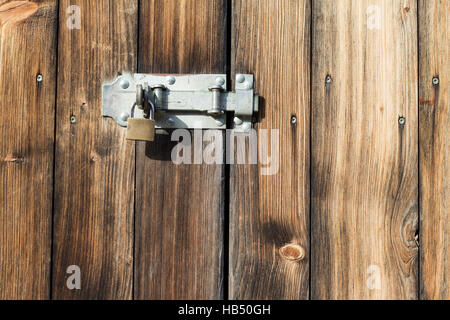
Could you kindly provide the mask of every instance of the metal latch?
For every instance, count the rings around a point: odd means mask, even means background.
[[[254,94],[253,86],[254,82],[253,75],[240,74],[236,75],[236,92],[227,92],[227,76],[222,74],[186,75],[132,74],[124,74],[115,79],[113,83],[103,85],[103,105],[102,116],[113,118],[120,126],[127,127],[129,118],[145,118],[151,113],[156,128],[165,129],[176,129],[180,128],[191,129],[226,129],[227,112],[234,112],[233,129],[238,132],[248,132],[252,127],[252,121],[254,114],[258,112],[258,96]]]

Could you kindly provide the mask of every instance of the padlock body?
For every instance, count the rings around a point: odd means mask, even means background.
[[[132,118],[128,118],[128,126],[127,130],[126,139],[130,140],[145,141],[154,141],[155,133],[155,120],[148,119]]]

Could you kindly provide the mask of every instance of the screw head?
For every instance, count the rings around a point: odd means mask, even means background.
[[[398,118],[400,119],[398,121],[400,125],[404,125],[406,122],[405,116],[404,118],[403,116]]]
[[[238,83],[243,83],[245,80],[245,76],[241,74],[237,75],[236,79]]]
[[[175,84],[176,80],[175,77],[171,76],[168,76],[167,78],[167,82],[170,86],[171,85]]]
[[[237,125],[242,125],[243,121],[243,120],[237,117],[234,118],[234,123]]]
[[[332,82],[332,77],[329,75],[327,75],[326,78],[326,82],[327,84],[331,84]]]
[[[122,89],[126,89],[129,88],[130,84],[128,80],[124,79],[123,78],[120,82],[120,86]]]
[[[297,122],[297,117],[296,116],[292,116],[291,119],[291,124],[296,124]]]
[[[440,79],[437,77],[433,77],[432,81],[433,85],[438,85],[440,83]]]
[[[71,124],[75,124],[76,122],[76,118],[73,114],[70,118],[70,122]]]
[[[43,76],[40,74],[38,74],[36,78],[36,81],[40,83],[41,82],[43,81]]]
[[[222,77],[217,77],[215,82],[217,82],[215,83],[219,86],[221,86],[225,84],[225,79]]]
[[[127,112],[125,112],[120,115],[120,120],[126,122],[130,116]]]

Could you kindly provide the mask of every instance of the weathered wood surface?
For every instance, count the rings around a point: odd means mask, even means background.
[[[42,3],[19,1],[7,2],[1,1],[0,10],[0,183],[0,299],[48,299],[50,295],[51,221],[52,215],[54,117],[56,72],[56,38],[57,8],[56,1],[49,1]],[[42,82],[37,82],[37,74],[44,76]]]
[[[449,1],[443,0],[420,0],[419,5],[419,55],[420,141],[420,214],[421,218],[420,239],[421,248],[420,253],[421,261],[420,265],[421,299],[450,299],[450,191],[450,131],[449,84]],[[434,77],[439,78],[439,83],[433,84]]]
[[[279,153],[268,153],[272,158],[272,166],[278,157],[279,169],[274,175],[262,175],[262,170],[269,165],[232,165],[230,171],[230,232],[229,291],[231,299],[307,299],[309,295],[309,185],[310,77],[310,1],[284,0],[265,1],[235,0],[233,4],[232,49],[232,70],[238,73],[250,73],[255,75],[255,89],[263,99],[260,103],[263,115],[257,129],[279,129],[279,140],[272,134],[273,140],[262,141],[259,133],[259,140],[270,149],[271,144],[279,143]],[[298,260],[303,251],[296,246],[301,246],[305,252],[305,258]],[[286,244],[291,246],[281,250]]]
[[[135,155],[133,143],[125,140],[126,129],[120,127],[111,119],[101,117],[102,100],[101,86],[103,82],[114,79],[118,72],[135,72],[137,63],[137,13],[138,5],[136,0],[114,0],[86,1],[60,0],[59,25],[58,94],[56,120],[56,170],[54,215],[53,298],[58,299],[131,299],[133,283],[133,232]],[[70,290],[66,287],[67,267],[77,265],[81,270],[82,290]],[[66,22],[69,16],[65,12],[70,5],[78,5],[81,10],[81,29],[68,29]]]
[[[312,88],[312,178],[311,246],[312,250],[311,287],[313,299],[415,299],[418,295],[418,250],[415,240],[418,223],[418,137],[417,0],[374,1],[348,0],[318,0],[313,3]],[[326,75],[331,75],[331,83],[326,83]],[[398,122],[401,117],[405,118],[405,124]]]
[[[224,165],[175,165],[171,160],[172,144],[169,136],[159,135],[155,144],[137,143],[136,178],[135,277],[135,299],[219,299],[223,297],[223,259]],[[225,0],[147,0],[141,1],[139,53],[139,73],[226,73],[226,19],[227,5]]]
[[[444,0],[140,0],[96,0],[0,1],[0,182],[0,299],[238,299],[450,299],[449,173],[448,38],[448,1]],[[111,119],[101,118],[101,84],[126,71],[148,73],[226,73],[253,73],[260,98],[261,114],[257,129],[279,129],[279,140],[264,141],[259,132],[259,144],[268,147],[273,166],[278,155],[279,170],[275,175],[262,175],[268,164],[230,166],[229,177],[225,165],[173,165],[171,136],[159,135],[155,144],[126,142],[125,131]],[[67,289],[68,267],[74,265],[81,267],[81,290]],[[80,29],[69,29],[67,23],[71,4],[81,7]],[[227,238],[226,201],[229,201],[229,244]],[[279,151],[271,154],[271,144],[279,141]],[[38,74],[43,74],[42,82],[35,81]]]

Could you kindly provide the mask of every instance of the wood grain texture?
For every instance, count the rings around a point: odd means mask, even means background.
[[[354,0],[316,0],[313,4],[312,87],[312,215],[312,252],[311,285],[313,299],[415,299],[418,295],[418,250],[415,240],[418,223],[418,140],[417,0],[378,1]],[[332,82],[326,83],[327,74],[331,76]],[[398,121],[402,117],[406,118],[403,125]]]
[[[151,144],[137,143],[136,178],[135,281],[135,299],[219,299],[223,297],[223,224],[224,198],[224,165],[175,165],[171,160],[172,143],[169,136],[157,135],[157,141]],[[161,0],[149,1],[141,1],[140,24],[140,33],[139,72],[146,73],[226,73],[226,0]]]
[[[57,119],[56,170],[54,224],[53,293],[54,299],[132,299],[134,184],[135,151],[133,143],[125,140],[126,129],[119,127],[114,120],[101,117],[102,83],[113,80],[119,72],[134,72],[137,64],[137,0],[118,0],[82,1],[62,0],[60,5]],[[81,270],[81,290],[69,290],[66,286],[66,280],[70,275],[65,272],[70,265],[78,265]],[[66,11],[70,4],[81,8],[81,30],[69,29],[66,24],[68,16]],[[77,120],[71,124],[72,115]]]
[[[230,232],[229,291],[231,299],[307,299],[309,295],[309,188],[310,74],[310,1],[286,0],[260,1],[246,0],[234,0],[233,5],[232,69],[237,73],[250,73],[255,75],[255,88],[260,96],[261,116],[257,129],[268,129],[269,138],[265,143],[260,132],[258,143],[266,145],[270,149],[272,144],[279,143],[279,153],[271,154],[273,160],[278,158],[279,171],[272,175],[262,175],[262,169],[269,167],[261,163],[261,156],[259,165],[232,165],[230,171]],[[270,133],[272,129],[279,130],[279,140]],[[302,247],[306,256],[302,259],[297,259],[303,255]]]
[[[419,55],[420,140],[420,207],[421,225],[420,229],[421,261],[420,265],[421,293],[420,298],[425,299],[450,299],[450,192],[450,132],[449,81],[449,2],[445,0],[434,0],[430,1],[420,0],[419,5]],[[433,77],[439,77],[439,84],[433,84]]]
[[[56,38],[57,8],[56,1],[49,1],[41,3],[23,1],[3,2],[0,6],[0,97],[0,187],[0,299],[48,299],[50,295],[51,218],[52,214],[53,168],[56,66]],[[36,82],[38,73],[44,77],[42,82]]]

